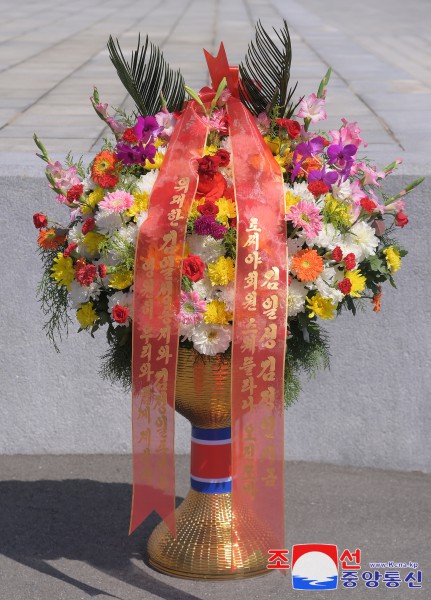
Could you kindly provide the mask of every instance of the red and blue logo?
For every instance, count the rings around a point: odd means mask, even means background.
[[[292,585],[293,589],[302,590],[309,590],[336,589],[338,585],[338,551],[336,545],[326,544],[299,544],[292,547]]]

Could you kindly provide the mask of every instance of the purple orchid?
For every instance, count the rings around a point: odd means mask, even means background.
[[[124,165],[137,164],[145,164],[147,158],[152,163],[154,163],[154,157],[156,153],[156,149],[155,146],[149,143],[145,145],[141,142],[137,145],[133,146],[123,143],[118,143],[116,147],[115,152],[119,160],[121,160]]]
[[[149,141],[152,136],[156,137],[160,129],[160,127],[155,117],[151,116],[146,117],[138,116],[137,120],[137,124],[135,125],[133,130],[136,136],[145,143]]]
[[[332,188],[330,187],[337,182],[339,175],[337,171],[330,171],[326,172],[325,164],[321,170],[311,170],[308,174],[308,181],[309,183],[320,180],[326,184],[328,188]]]
[[[319,153],[323,149],[324,143],[322,137],[318,136],[309,140],[301,142],[296,148],[293,156],[294,168],[292,172],[292,182],[298,174],[300,170],[302,162],[307,158]],[[299,154],[301,159],[297,160],[297,159]]]

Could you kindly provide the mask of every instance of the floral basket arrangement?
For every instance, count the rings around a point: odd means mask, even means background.
[[[105,329],[109,348],[102,358],[101,375],[130,389],[132,378],[133,327],[138,308],[141,312],[140,340],[145,336],[145,301],[143,271],[148,268],[149,238],[157,227],[156,207],[163,178],[165,189],[169,185],[166,160],[178,165],[192,144],[186,128],[198,127],[206,131],[181,164],[183,171],[190,169],[188,183],[195,177],[195,188],[177,181],[168,219],[173,232],[181,217],[183,199],[192,193],[184,224],[184,244],[175,264],[180,265],[180,287],[176,301],[167,306],[179,334],[178,346],[194,359],[223,361],[231,356],[236,322],[236,298],[241,291],[243,311],[255,310],[261,287],[269,294],[263,298],[261,311],[267,319],[254,344],[282,352],[284,379],[284,403],[289,404],[299,395],[301,369],[311,374],[329,362],[328,339],[320,324],[346,309],[355,314],[359,305],[368,304],[378,313],[385,280],[395,287],[394,277],[406,252],[394,235],[408,223],[403,197],[420,183],[420,178],[394,196],[386,197],[381,184],[397,168],[398,159],[381,170],[360,155],[362,142],[359,125],[342,119],[339,129],[321,130],[321,122],[326,119],[325,100],[330,69],[315,92],[294,100],[296,86],[289,88],[291,49],[287,23],[271,37],[259,23],[246,57],[237,69],[229,66],[222,46],[217,58],[206,55],[214,87],[196,92],[185,86],[181,73],[172,71],[159,50],[146,39],[127,62],[118,44],[111,37],[108,46],[113,64],[137,108],[130,116],[119,108],[113,116],[95,88],[91,101],[97,114],[113,132],[88,167],[69,156],[64,164],[51,160],[41,141],[35,136],[50,186],[65,209],[65,223],[59,224],[40,212],[33,216],[44,273],[38,292],[44,313],[50,318],[44,327],[52,341],[76,319],[80,330],[92,334]],[[265,232],[252,215],[247,224],[248,238],[240,244],[238,230],[242,217],[238,199],[239,188],[249,185],[248,196],[268,209],[281,199],[281,215],[275,229],[283,241],[276,251],[288,257],[284,266],[274,262],[275,251],[257,241]],[[261,179],[259,193],[240,175],[246,168],[240,156],[250,165],[264,156],[269,167],[255,166],[254,181],[269,169],[272,175],[265,181]],[[248,253],[242,268],[254,262],[239,281],[239,251],[245,248]],[[154,564],[167,572],[179,573],[180,568],[154,558]],[[281,334],[274,323],[277,307],[286,311]],[[249,151],[244,131],[237,129],[246,121],[255,150]],[[274,386],[259,390],[270,408]],[[250,329],[243,329],[239,345],[250,345]],[[262,569],[262,563],[245,571],[254,573]],[[141,358],[149,344],[138,346]],[[276,201],[270,200],[272,188],[277,189]],[[139,388],[141,401],[137,409],[142,411],[143,388]],[[155,279],[161,290],[167,282]],[[254,398],[252,382],[247,398]],[[157,264],[160,272],[164,269],[163,260]],[[246,326],[259,324],[251,318]],[[239,369],[251,366],[244,360]],[[243,378],[241,392],[248,385]]]

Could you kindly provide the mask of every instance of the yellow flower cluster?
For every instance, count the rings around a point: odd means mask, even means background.
[[[210,281],[213,286],[218,285],[226,285],[235,279],[235,265],[233,259],[229,257],[220,256],[215,263],[209,264],[207,270]]]
[[[390,246],[383,251],[385,255],[387,264],[392,274],[393,273],[399,270],[401,266],[401,259],[399,251],[394,246]]]
[[[54,260],[54,264],[51,270],[51,277],[59,286],[64,285],[69,291],[72,282],[74,279],[74,271],[72,258],[68,257],[64,257],[61,251]]]
[[[236,217],[236,206],[234,201],[224,197],[222,197],[215,202],[215,203],[219,210],[218,214],[216,216],[216,220],[226,226],[229,224],[228,220]]]
[[[225,303],[221,300],[215,299],[208,303],[204,315],[204,319],[205,323],[212,324],[226,325],[232,320],[233,316],[232,312],[227,311]]]
[[[116,272],[109,275],[109,287],[120,290],[122,290],[130,286],[133,282],[133,271],[122,271],[120,270]]]
[[[92,302],[88,302],[81,305],[76,314],[77,319],[82,329],[85,329],[93,325],[99,318],[95,310]]]
[[[327,319],[331,320],[334,319],[335,313],[335,308],[336,308],[331,299],[322,297],[319,293],[316,293],[311,299],[307,298],[307,308],[311,311],[309,315],[310,319],[316,315],[325,320]]]
[[[156,152],[155,156],[154,157],[154,163],[151,162],[147,159],[145,163],[145,169],[149,170],[153,170],[160,169],[163,163],[164,159],[164,154],[160,152]]]
[[[126,211],[127,216],[132,217],[136,216],[142,212],[148,210],[149,202],[149,197],[147,192],[142,192],[137,191],[133,192],[134,202],[132,206],[128,209]]]
[[[105,239],[104,235],[92,231],[86,234],[83,239],[83,244],[88,252],[93,256],[98,253],[100,245]]]
[[[81,204],[81,210],[82,214],[86,215],[87,214],[91,214],[94,210],[97,204],[104,198],[105,194],[105,190],[100,187],[96,187],[94,191],[90,193],[83,204]]]
[[[365,289],[366,283],[366,278],[361,274],[360,270],[356,270],[352,271],[346,271],[345,276],[348,280],[349,279],[352,285],[350,290],[349,295],[353,297],[360,297],[360,293]]]
[[[344,226],[350,226],[352,223],[352,217],[351,206],[345,202],[336,199],[330,194],[326,194],[325,200],[324,215],[329,222],[335,227]]]
[[[286,213],[289,212],[290,207],[299,203],[300,199],[301,198],[288,191],[287,191],[285,195],[285,209]]]

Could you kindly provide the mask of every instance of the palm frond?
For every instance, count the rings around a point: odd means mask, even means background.
[[[134,101],[139,113],[144,116],[153,115],[161,110],[163,104],[161,94],[169,111],[180,110],[184,102],[185,94],[183,76],[179,70],[174,71],[165,60],[163,54],[157,46],[150,42],[147,35],[141,47],[141,39],[139,34],[137,49],[131,53],[130,63],[125,58],[117,38],[116,43],[111,35],[107,44],[110,58],[122,83]]]
[[[293,106],[291,100],[298,84],[289,89],[290,71],[292,54],[290,37],[287,22],[283,20],[283,28],[279,31],[273,28],[279,42],[274,42],[258,20],[255,35],[255,41],[250,42],[245,60],[239,65],[239,74],[241,79],[240,94],[241,100],[253,114],[257,115],[264,111],[269,114],[275,106],[279,106],[279,116],[290,118],[299,102]]]

